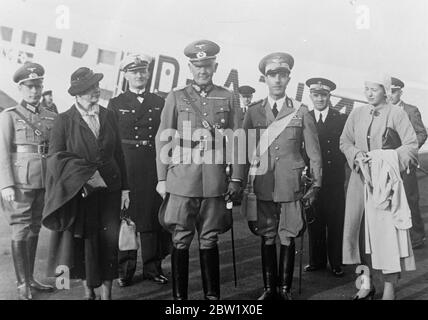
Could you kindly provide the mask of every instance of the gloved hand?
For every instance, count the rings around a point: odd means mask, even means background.
[[[165,198],[166,194],[166,181],[159,181],[156,187],[156,190],[163,199]]]
[[[231,181],[230,183],[229,181],[228,189],[226,193],[224,195],[226,202],[229,201],[234,201],[238,199],[240,194],[241,188],[241,183],[236,181]]]
[[[2,188],[1,193],[2,199],[5,201],[15,201],[15,191],[14,187],[7,187],[3,189]]]
[[[127,209],[129,208],[130,200],[129,195],[130,191],[128,190],[122,190],[121,199],[121,209]]]
[[[303,197],[303,203],[305,207],[308,207],[313,205],[316,200],[317,200],[320,188],[321,187],[314,186],[310,188]]]
[[[257,221],[248,221],[248,226],[250,230],[254,235],[259,236],[258,231],[258,226]]]

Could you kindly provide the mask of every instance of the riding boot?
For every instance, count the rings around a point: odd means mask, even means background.
[[[294,269],[295,251],[295,244],[293,239],[289,246],[281,245],[280,253],[279,270],[279,295],[281,300],[292,300],[291,291],[293,276]]]
[[[171,254],[172,279],[173,296],[174,300],[187,300],[188,296],[187,294],[188,290],[189,254],[189,249],[178,249],[174,247]]]
[[[262,295],[257,300],[271,300],[275,299],[277,294],[276,290],[277,282],[277,259],[276,246],[275,244],[271,245],[265,245],[265,239],[262,239],[261,250],[262,263],[262,267],[264,286],[264,291]]]
[[[38,236],[34,236],[36,237],[29,237],[27,240],[27,250],[29,266],[29,275],[30,287],[38,291],[45,292],[52,292],[54,289],[54,287],[49,285],[43,284],[34,279],[34,267],[38,241]]]
[[[17,241],[11,240],[11,246],[12,254],[17,280],[17,291],[19,300],[32,300],[32,296],[30,286],[29,266],[27,252],[27,245],[26,241]]]
[[[220,300],[220,290],[219,267],[219,256],[218,247],[216,246],[209,249],[200,249],[200,260],[202,280],[204,293],[205,300]]]

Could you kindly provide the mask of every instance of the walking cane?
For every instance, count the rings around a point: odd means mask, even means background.
[[[231,237],[232,255],[233,267],[234,279],[234,284],[236,289],[237,285],[237,279],[236,262],[235,251],[234,238],[233,217],[233,202],[229,197],[226,202],[226,207],[230,212],[231,217],[232,221],[231,232]],[[226,167],[226,177],[227,175],[229,182],[232,175],[232,168],[230,163]]]
[[[232,254],[233,265],[234,281],[235,289],[237,286],[237,280],[236,261],[235,253],[234,236],[233,217],[232,213],[233,203],[234,202],[230,201],[226,203],[226,208],[230,210],[230,213],[232,217],[231,236]]]

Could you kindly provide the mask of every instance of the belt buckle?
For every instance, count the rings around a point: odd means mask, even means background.
[[[39,144],[41,145],[37,145],[37,151],[39,154],[46,155],[48,152],[48,146],[45,144]]]

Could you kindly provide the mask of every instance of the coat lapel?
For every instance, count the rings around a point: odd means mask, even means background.
[[[262,110],[263,108],[263,113],[265,114],[266,118],[266,125],[269,126],[274,120],[275,122],[275,118],[272,111],[272,108],[269,103],[267,98],[266,97],[261,107]]]
[[[96,141],[96,138],[92,131],[82,117],[80,113],[77,109],[77,107],[78,106],[74,105],[72,107],[72,118],[79,126],[83,127],[86,132],[87,135],[91,136],[94,141]]]
[[[281,109],[276,118],[276,120],[280,120],[280,119],[285,117],[289,115],[290,114],[296,110],[292,107],[288,107],[287,101],[288,99],[286,96],[286,98]]]

